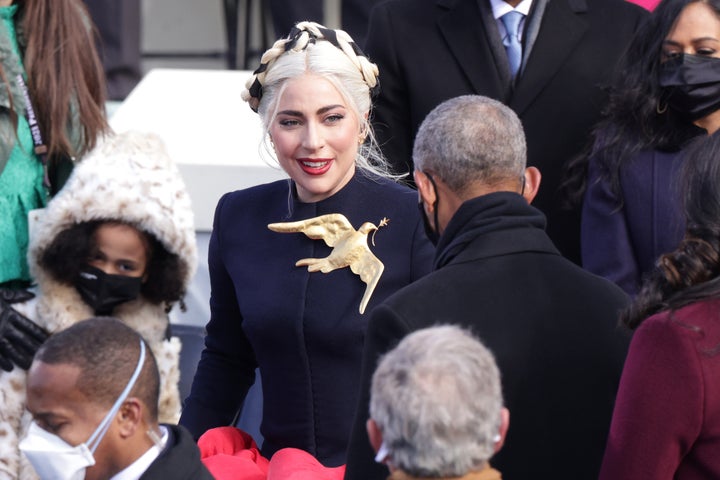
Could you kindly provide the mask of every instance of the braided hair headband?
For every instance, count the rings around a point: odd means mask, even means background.
[[[257,112],[263,93],[263,86],[268,68],[283,54],[291,50],[297,52],[305,50],[309,44],[314,44],[319,40],[326,40],[339,49],[347,56],[358,69],[369,88],[371,96],[376,95],[379,88],[378,79],[378,67],[370,61],[347,33],[341,30],[327,29],[316,22],[299,22],[290,32],[287,38],[276,41],[273,46],[262,55],[260,65],[253,73],[246,83],[246,89],[242,93],[243,100],[247,101],[253,111]]]

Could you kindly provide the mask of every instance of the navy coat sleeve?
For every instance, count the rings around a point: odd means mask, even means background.
[[[209,268],[211,287],[211,296],[210,303],[211,317],[207,327],[205,346],[193,382],[191,392],[184,405],[180,423],[190,431],[195,439],[211,428],[230,425],[241,407],[248,390],[254,381],[257,363],[253,349],[242,328],[242,319],[239,309],[233,283],[225,268],[222,258],[223,252],[222,244],[223,228],[222,210],[227,194],[220,199],[216,210],[214,224],[209,246]]]
[[[630,295],[637,294],[641,273],[632,243],[625,211],[620,205],[620,198],[613,192],[609,183],[601,174],[600,157],[592,156],[589,161],[588,184],[582,208],[581,233],[581,244],[582,264],[585,269],[614,282]]]

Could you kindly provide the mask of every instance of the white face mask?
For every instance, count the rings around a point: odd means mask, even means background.
[[[85,443],[73,447],[57,436],[41,428],[33,421],[30,426],[27,434],[21,442],[19,447],[28,459],[41,479],[80,480],[84,478],[86,468],[95,464],[94,456]]]
[[[30,461],[41,480],[84,480],[86,468],[95,465],[93,454],[110,426],[120,407],[131,391],[142,369],[145,357],[145,343],[141,340],[140,358],[134,372],[127,385],[114,404],[90,438],[85,442],[73,447],[61,438],[41,428],[33,421],[30,426],[27,434],[19,444],[19,448]]]
[[[384,463],[388,460],[390,456],[390,452],[384,440],[383,439],[374,459],[376,463],[380,463],[380,464]]]

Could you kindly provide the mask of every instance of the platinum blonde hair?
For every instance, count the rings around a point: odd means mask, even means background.
[[[489,185],[512,178],[522,178],[526,165],[526,147],[524,131],[520,120],[510,108],[495,100],[477,95],[466,95],[453,98],[440,104],[427,115],[417,133],[413,150],[413,159],[416,170],[434,172],[455,192],[462,194],[472,183],[479,182]]]
[[[396,348],[382,358],[373,376],[371,390],[370,415],[380,428],[391,465],[415,477],[461,477],[470,471],[480,469],[492,455],[500,425],[503,402],[499,370],[490,351],[468,332],[456,326],[447,325],[418,330],[404,338]]]
[[[388,165],[381,153],[369,121],[371,106],[371,94],[378,86],[378,70],[376,65],[368,60],[345,31],[328,29],[314,22],[299,22],[286,38],[279,40],[261,56],[261,65],[248,80],[241,97],[259,114],[266,133],[277,113],[278,104],[289,80],[304,75],[316,75],[329,81],[338,91],[360,126],[359,134],[366,139],[359,147],[356,157],[356,167],[367,173],[396,180],[405,176],[392,174]]]

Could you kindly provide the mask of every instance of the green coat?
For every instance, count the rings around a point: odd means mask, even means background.
[[[26,107],[21,90],[13,80],[18,74],[23,73],[22,67],[15,62],[8,62],[12,52],[12,45],[9,33],[2,22],[0,22],[0,64],[7,83],[3,82],[0,88],[0,176],[16,143],[16,129],[11,113],[11,104],[17,115],[26,116]],[[62,187],[72,171],[74,158],[62,156],[49,159],[49,174],[51,186],[50,194],[54,195]],[[80,122],[77,109],[73,103],[71,107],[71,120],[68,124],[69,137],[75,151],[79,151],[83,143],[82,129],[78,128]],[[22,19],[18,16],[15,20],[15,26],[17,39],[20,49],[23,54],[27,43],[22,26]],[[11,101],[8,90],[8,85],[12,95],[13,103]]]

